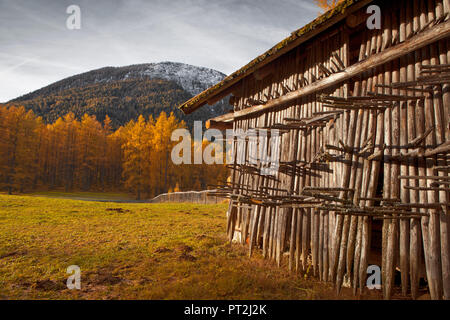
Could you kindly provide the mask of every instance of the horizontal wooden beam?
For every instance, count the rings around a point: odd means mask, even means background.
[[[381,52],[353,65],[338,73],[333,74],[328,77],[321,80],[317,81],[298,90],[290,92],[278,98],[270,100],[266,104],[255,106],[211,119],[220,122],[227,122],[235,119],[245,117],[257,113],[266,111],[294,101],[302,97],[313,94],[319,91],[322,91],[354,77],[364,72],[406,55],[407,54],[450,36],[450,21],[446,21],[416,35],[408,40]]]
[[[234,111],[233,113],[229,113],[213,118],[207,121],[218,122],[232,123],[234,119]]]
[[[216,129],[220,130],[233,129],[233,123],[231,122],[220,122],[212,120],[207,120],[205,124],[207,130],[208,129]]]

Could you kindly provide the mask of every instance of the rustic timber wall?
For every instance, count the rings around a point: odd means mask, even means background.
[[[368,265],[374,263],[382,266],[383,294],[388,299],[392,296],[395,268],[400,268],[402,292],[418,298],[420,277],[426,277],[432,299],[450,299],[449,192],[449,166],[448,143],[450,139],[449,115],[450,45],[448,35],[418,46],[416,50],[408,50],[428,35],[449,33],[449,0],[402,0],[398,1],[372,1],[382,8],[382,30],[368,30],[364,24],[352,25],[350,20],[340,23],[265,66],[255,74],[241,80],[239,89],[230,100],[236,109],[233,129],[282,128],[280,173],[274,176],[262,176],[249,169],[250,165],[233,165],[231,183],[227,190],[230,200],[227,229],[230,241],[238,230],[243,246],[248,239],[250,255],[255,248],[260,248],[264,256],[282,265],[283,253],[289,253],[287,264],[290,270],[305,273],[311,260],[313,273],[323,280],[335,283],[338,293],[345,277],[350,281],[356,293],[365,287]],[[368,67],[343,81],[326,81],[345,75],[355,65],[371,58],[378,63],[375,68]],[[395,47],[403,45],[404,54],[395,59],[375,60],[384,52],[394,53]],[[299,92],[311,92],[283,102],[283,97]],[[242,153],[234,155],[248,161],[249,149],[247,145]],[[320,90],[313,90],[315,84],[324,84]],[[263,143],[270,145],[270,134]],[[243,112],[254,108],[262,112]],[[238,142],[234,140],[234,151]]]
[[[175,202],[176,203],[187,203],[210,204],[215,204],[223,202],[225,199],[219,197],[213,196],[208,196],[209,191],[190,191],[186,192],[181,192],[165,193],[157,196],[149,201],[155,203]]]

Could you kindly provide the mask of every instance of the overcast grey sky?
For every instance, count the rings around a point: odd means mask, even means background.
[[[318,10],[313,0],[107,0],[0,0],[0,102],[4,102],[69,76],[105,66],[123,66],[133,64],[168,61],[173,61],[212,68],[229,74],[289,35],[293,31],[309,22],[317,16]],[[68,30],[65,22],[69,16],[65,11],[72,3],[81,7],[81,30]]]

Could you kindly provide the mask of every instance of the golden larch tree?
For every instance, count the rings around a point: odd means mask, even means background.
[[[325,12],[334,8],[340,3],[344,1],[345,0],[314,0],[314,1],[317,5],[320,8]]]
[[[150,155],[151,147],[148,143],[150,140],[149,126],[144,117],[141,115],[131,128],[129,128],[124,132],[126,141],[123,146],[124,157],[123,170],[124,183],[126,188],[136,194],[138,200],[140,200],[143,192],[148,189],[149,179],[148,168],[151,161]]]

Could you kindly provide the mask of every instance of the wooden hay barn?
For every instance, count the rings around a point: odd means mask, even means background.
[[[266,176],[258,173],[258,165],[249,161],[248,149],[240,156],[246,158],[246,163],[230,165],[232,181],[224,184],[218,194],[230,198],[227,230],[230,242],[238,232],[243,245],[248,245],[250,256],[254,250],[262,250],[263,256],[298,272],[311,272],[322,280],[334,282],[338,293],[344,283],[350,283],[355,293],[362,292],[366,284],[368,266],[374,264],[381,266],[383,295],[387,299],[392,297],[396,276],[400,274],[402,294],[418,298],[420,287],[426,284],[432,299],[450,299],[450,247],[449,243],[450,137],[449,117],[450,97],[450,0],[347,0],[299,30],[219,83],[180,106],[185,113],[190,113],[206,104],[211,105],[228,96],[234,108],[232,112],[210,120],[207,125],[212,128],[254,130],[264,128],[281,131],[280,164],[278,174]],[[369,16],[366,12],[369,5],[378,5],[381,9],[381,29],[369,30],[365,22]],[[273,138],[267,133],[264,143]]]

